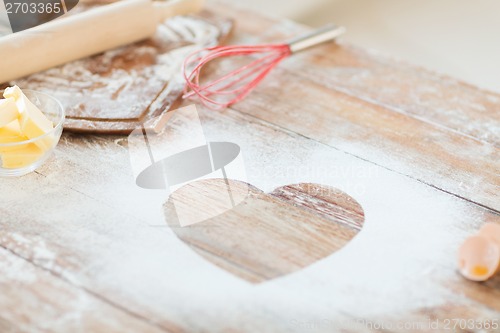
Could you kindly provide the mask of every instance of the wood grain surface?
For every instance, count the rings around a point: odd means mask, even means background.
[[[205,11],[201,16],[183,17],[176,17],[159,26],[156,34],[153,38],[88,58],[73,62],[11,82],[10,85],[16,84],[22,87],[46,92],[59,99],[65,108],[67,116],[64,130],[90,133],[117,134],[127,134],[142,123],[149,122],[173,107],[184,89],[184,83],[181,71],[183,59],[196,49],[216,45],[227,37],[232,27],[232,22],[215,16]],[[95,3],[87,2],[75,8],[74,14],[97,7]]]
[[[54,157],[37,171],[21,178],[0,179],[0,331],[13,332],[428,332],[445,331],[446,319],[472,319],[484,323],[500,318],[500,281],[498,276],[484,284],[465,281],[457,271],[456,254],[461,242],[487,222],[499,223],[499,161],[498,157],[500,96],[361,48],[338,42],[322,46],[286,60],[246,100],[227,110],[215,111],[196,105],[207,142],[233,142],[241,148],[247,179],[254,192],[248,205],[234,208],[235,218],[209,221],[228,224],[223,234],[239,231],[225,238],[207,228],[174,228],[165,210],[174,197],[183,198],[182,188],[170,196],[166,191],[139,188],[127,137],[64,133]],[[230,43],[278,42],[308,28],[291,22],[269,18],[232,7],[230,3],[209,1],[210,10],[220,17],[238,22]],[[301,227],[334,221],[331,230],[345,230],[340,239],[313,231],[297,249],[301,239],[299,231],[285,228],[292,220]],[[188,126],[166,126],[167,133],[159,133],[157,140],[194,135]],[[247,258],[277,263],[271,267],[259,266],[259,270],[230,267],[229,263],[243,263]],[[232,225],[261,221],[277,227],[274,234],[253,228],[237,228]],[[219,247],[217,251],[201,252],[189,244],[193,240]],[[251,256],[251,244],[257,253],[294,240],[268,256]],[[374,329],[373,323],[393,324],[390,329]],[[429,320],[439,320],[439,330],[428,327]],[[481,332],[477,326],[453,331]],[[298,267],[286,262],[294,258],[300,259]],[[273,235],[283,235],[285,242],[280,244]],[[500,332],[492,328],[485,332]]]
[[[361,230],[364,220],[363,209],[353,198],[339,190],[317,184],[297,184],[278,188],[269,195],[247,184],[230,181],[230,188],[224,179],[210,179],[191,183],[175,191],[164,206],[165,219],[180,239],[207,260],[228,271],[253,283],[263,282],[298,271],[332,254],[348,243]],[[196,224],[184,227],[179,223],[176,211],[176,202],[182,202],[193,208],[188,211],[194,215],[201,209],[208,211],[209,207],[199,207],[200,201],[207,205],[216,205],[228,192],[229,188],[232,196],[239,194],[247,198],[228,211]]]

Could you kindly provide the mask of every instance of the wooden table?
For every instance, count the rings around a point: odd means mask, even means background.
[[[220,251],[198,250],[189,235],[166,224],[164,214],[166,197],[157,191],[138,188],[131,165],[127,137],[64,134],[53,159],[37,171],[18,179],[0,180],[0,332],[296,332],[433,331],[436,320],[442,331],[479,331],[479,325],[500,319],[500,276],[482,284],[465,281],[457,271],[456,252],[461,242],[486,222],[499,223],[500,157],[500,96],[365,49],[339,42],[325,45],[297,55],[281,64],[246,100],[225,111],[213,111],[197,105],[207,140],[233,142],[240,146],[251,191],[251,202],[244,203],[232,218],[237,224],[211,233],[214,250],[222,243]],[[237,25],[230,43],[278,42],[308,29],[293,22],[273,19],[234,8],[228,3],[210,2],[211,10],[235,20]],[[243,246],[268,264],[257,267],[238,251]],[[315,229],[316,224],[333,222],[332,229]],[[341,242],[330,242],[329,232],[342,236]],[[472,327],[463,329],[463,320],[476,319]],[[286,227],[291,220],[300,230]],[[273,227],[263,232],[262,225]]]

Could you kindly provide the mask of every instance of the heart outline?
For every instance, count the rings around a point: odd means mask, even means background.
[[[330,256],[346,245],[361,231],[364,221],[364,211],[360,204],[348,194],[332,187],[318,184],[304,183],[282,186],[267,194],[251,185],[239,181],[219,179],[204,179],[187,184],[173,192],[169,199],[163,206],[167,223],[177,236],[195,252],[206,260],[232,274],[254,284],[261,283],[302,270],[315,263]],[[222,194],[229,184],[232,190],[239,187],[244,191],[248,191],[248,198],[230,210],[194,225],[182,227],[176,217],[174,201],[179,200],[189,201],[192,205],[194,214],[202,208],[196,206],[196,202],[211,205],[203,200],[209,192]]]

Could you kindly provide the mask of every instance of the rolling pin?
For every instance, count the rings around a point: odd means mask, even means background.
[[[0,38],[0,83],[16,79],[75,60],[103,52],[107,50],[142,40],[154,35],[157,26],[169,17],[191,13],[201,9],[204,0],[173,0],[169,1],[137,0],[126,0],[93,9],[83,13],[58,19],[24,31],[8,35]]]

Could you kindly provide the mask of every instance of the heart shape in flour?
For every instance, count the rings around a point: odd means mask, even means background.
[[[362,228],[364,221],[364,211],[357,201],[345,193],[332,187],[316,184],[304,183],[279,187],[269,194],[243,182],[220,179],[206,179],[193,182],[183,186],[173,193],[163,207],[167,222],[179,238],[205,259],[225,270],[252,283],[259,283],[298,271],[335,252],[347,244]],[[243,198],[232,208],[220,214],[204,220],[199,219],[197,215],[204,213],[214,205],[212,200],[226,196],[230,188],[230,196]],[[177,212],[181,206],[186,216],[186,207],[192,207],[188,212],[194,220],[203,221],[183,227]]]
[[[63,15],[71,10],[78,4],[79,0],[0,0],[0,28],[9,28],[5,26],[9,24],[13,33],[14,33],[35,27],[53,20]],[[9,22],[7,22],[7,16]]]

